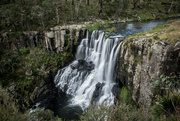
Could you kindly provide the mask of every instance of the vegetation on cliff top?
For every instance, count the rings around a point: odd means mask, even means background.
[[[151,44],[155,42],[165,41],[172,45],[174,45],[178,42],[180,42],[180,20],[174,20],[176,21],[171,21],[167,23],[161,24],[163,25],[158,26],[153,29],[149,31],[144,32],[135,34],[131,36],[126,38],[127,41],[132,42],[132,40],[135,40],[139,38],[144,38],[148,39],[148,44]]]

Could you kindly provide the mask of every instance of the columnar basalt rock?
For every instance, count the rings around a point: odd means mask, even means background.
[[[10,41],[12,38],[9,37],[8,33],[2,33],[1,35],[2,37],[0,43],[6,44],[5,45],[6,47],[10,49],[19,49],[27,47],[35,47],[39,45],[43,45],[48,51],[54,51],[58,53],[64,51],[67,41],[71,40],[70,41],[70,46],[71,46],[70,50],[73,51],[74,42],[79,43],[81,39],[85,37],[86,30],[85,25],[69,25],[65,26],[57,26],[50,29],[50,31],[39,32],[37,31],[26,31],[19,35],[18,38],[13,37],[17,40]]]
[[[132,42],[124,41],[121,48],[120,52],[119,67],[118,76],[120,83],[122,83],[127,86],[131,88],[133,92],[132,96],[133,100],[139,104],[141,106],[147,106],[151,104],[154,97],[154,96],[151,89],[154,85],[153,80],[156,76],[163,74],[167,75],[173,72],[177,74],[179,74],[180,70],[180,47],[178,46],[173,46],[164,41],[156,42],[150,44],[152,45],[148,45],[148,39],[146,38],[136,38],[138,39],[133,39],[133,41]]]

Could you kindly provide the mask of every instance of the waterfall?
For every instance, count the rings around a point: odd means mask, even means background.
[[[112,89],[115,84],[115,69],[117,58],[121,43],[118,42],[118,38],[117,37],[113,37],[105,39],[105,33],[97,30],[92,33],[90,41],[88,38],[88,32],[86,38],[82,40],[78,48],[76,56],[76,60],[74,61],[68,66],[58,71],[57,75],[55,77],[54,82],[58,88],[60,90],[64,92],[72,97],[69,101],[70,106],[71,105],[80,105],[83,110],[87,108],[91,102],[94,105],[98,105],[103,103],[105,102],[109,105],[115,104],[114,103],[114,96],[112,92]]]

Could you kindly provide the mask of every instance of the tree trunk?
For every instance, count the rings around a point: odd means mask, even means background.
[[[89,0],[86,0],[86,5],[89,5]]]
[[[57,24],[59,24],[59,12],[58,8],[56,8],[56,12],[57,20]]]
[[[173,0],[171,1],[171,5],[168,11],[169,14],[171,10],[173,5]]]
[[[139,9],[140,7],[140,0],[133,0],[133,7],[134,5],[133,9],[137,8],[136,7],[136,4]]]
[[[103,1],[101,0],[99,0],[99,5],[100,3],[99,9],[99,13],[98,15],[99,17],[102,12],[103,6]]]
[[[79,7],[81,7],[81,0],[80,0]]]
[[[74,0],[72,0],[72,5],[74,5]]]
[[[43,16],[39,16],[41,17],[40,20],[43,27],[45,28],[44,21],[43,20]]]
[[[24,11],[22,7],[21,9],[21,26],[23,26],[24,22],[23,23],[24,19]]]

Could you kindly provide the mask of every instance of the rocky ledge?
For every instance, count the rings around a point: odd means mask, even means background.
[[[119,65],[118,78],[120,83],[127,86],[131,88],[133,92],[132,97],[135,102],[141,106],[146,106],[151,105],[155,95],[153,95],[152,90],[151,90],[154,85],[153,81],[156,76],[160,76],[161,74],[168,75],[171,73],[175,73],[176,75],[180,75],[180,29],[178,29],[177,25],[180,25],[180,21],[176,21],[174,22],[170,22],[148,32],[141,33],[128,38],[123,41],[120,52]]]

